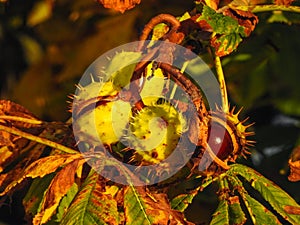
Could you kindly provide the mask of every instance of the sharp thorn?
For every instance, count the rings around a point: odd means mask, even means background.
[[[91,82],[94,83],[95,81],[93,76],[91,72],[90,74]]]

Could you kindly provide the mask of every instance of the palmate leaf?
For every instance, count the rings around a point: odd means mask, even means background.
[[[237,164],[233,164],[228,172],[229,175],[234,176],[239,175],[243,177],[250,183],[252,187],[256,189],[262,196],[284,219],[288,221],[292,224],[300,224],[300,207],[292,197],[275,184],[254,170],[250,168],[243,165]]]
[[[43,152],[45,146],[39,145],[41,144],[31,142],[25,138],[20,137],[7,131],[6,128],[17,129],[24,132],[28,132],[34,135],[40,135],[44,128],[41,125],[41,121],[36,118],[32,113],[22,106],[13,102],[6,100],[0,100],[0,170],[0,193],[14,180],[18,177],[18,175],[24,171],[24,165],[27,165],[38,159]]]
[[[23,200],[23,203],[25,210],[26,215],[33,215],[37,214],[41,202],[43,198],[45,192],[48,188],[55,174],[53,173],[48,175],[47,175],[42,178],[38,178],[34,179],[26,195]]]
[[[67,194],[68,190],[72,187],[75,181],[75,175],[78,167],[81,167],[82,164],[85,163],[85,159],[77,159],[79,160],[75,160],[68,164],[59,171],[55,176],[51,182],[45,194],[41,205],[41,209],[39,211],[35,216],[33,220],[33,225],[43,224],[47,222],[49,220],[56,210],[62,197]]]
[[[250,196],[243,186],[243,183],[236,177],[230,176],[232,177],[228,177],[228,179],[234,187],[239,193],[244,202],[247,209],[254,225],[272,225],[281,224],[275,215],[259,202],[255,199]]]
[[[147,214],[146,209],[147,207],[143,198],[138,192],[136,188],[132,186],[130,186],[125,190],[124,197],[124,201],[125,215],[127,223],[134,225],[151,225],[153,220],[154,220],[153,216]]]
[[[14,151],[16,150],[10,151],[6,146],[0,149],[0,159],[6,160],[7,158],[1,156],[8,155],[6,156],[10,155],[9,164],[5,165],[8,169],[9,167],[11,169],[6,171],[1,171],[0,176],[0,194],[1,196],[1,192],[5,190],[12,182],[13,184],[15,180],[20,178],[20,176],[24,171],[25,170],[24,165],[29,165],[40,157],[43,152],[45,148],[45,146],[34,142],[29,142],[28,145],[19,151]],[[4,169],[5,167],[0,168],[0,170]],[[8,193],[9,191],[5,192]]]
[[[151,194],[145,188],[141,187],[128,186],[124,190],[124,200],[125,218],[126,224],[137,225],[145,225],[158,224],[162,225],[173,224],[185,224],[189,225],[194,224],[185,220],[183,214],[175,210],[171,210],[170,204],[167,198],[166,194]]]
[[[27,178],[32,178],[43,177],[54,172],[59,168],[75,160],[81,159],[83,158],[82,154],[77,153],[79,154],[60,154],[48,156],[35,161],[31,164],[20,174],[18,174],[18,177],[7,186],[4,191],[0,193],[0,197],[6,194],[12,189],[23,181]]]
[[[221,189],[219,191],[219,197],[220,201],[217,209],[213,216],[212,220],[210,224],[214,224],[219,225],[223,224],[228,225],[241,225],[245,223],[246,222],[246,218],[240,204],[240,200],[238,196],[232,196],[232,192],[231,192],[229,187],[229,183],[226,177],[222,176],[222,178],[220,178],[220,185]]]
[[[117,202],[112,195],[105,192],[105,180],[97,173],[92,169],[90,173],[86,179],[75,198],[72,202],[65,215],[64,215],[60,224],[63,225],[97,225],[101,224],[118,225],[121,220],[118,210],[117,206]]]
[[[212,219],[210,223],[210,225],[229,225],[229,210],[228,203],[226,199],[222,199],[219,203],[218,207],[213,215]]]
[[[98,2],[102,4],[105,8],[112,9],[120,12],[123,13],[127,10],[134,8],[135,6],[136,5],[140,3],[140,0],[132,0],[126,1],[118,0],[120,1],[104,0],[98,0]]]
[[[14,164],[14,163],[22,161],[22,165],[27,164],[29,164],[37,159],[42,154],[45,147],[40,144],[27,141],[27,140],[19,138],[15,138],[15,139],[19,143],[15,144],[11,143],[13,144],[11,146],[7,145],[1,147],[1,142],[0,145],[0,173],[2,173],[5,169],[6,168]],[[4,141],[8,141],[10,140],[5,138],[5,132],[4,134],[0,132],[0,143],[3,139],[7,139]],[[15,165],[10,171],[17,168],[22,170],[23,166],[21,166]],[[22,168],[18,168],[18,167],[22,167]],[[0,182],[0,186],[2,185]]]
[[[219,56],[224,56],[229,54],[235,50],[238,46],[242,39],[240,35],[236,33],[232,33],[232,34],[223,35],[219,37],[215,36],[215,37],[211,39],[211,44],[216,50],[216,54]]]
[[[204,6],[203,8],[202,15],[196,20],[199,21],[203,20],[207,22],[212,29],[213,33],[213,37],[211,40],[211,45],[215,48],[215,52],[217,56],[224,56],[229,54],[236,49],[239,44],[242,40],[242,37],[246,37],[245,28],[239,24],[237,20],[229,16],[226,16],[222,14],[217,12],[208,6]]]
[[[171,208],[180,212],[184,212],[187,207],[191,204],[195,196],[196,196],[198,192],[197,188],[195,191],[194,189],[191,193],[187,193],[181,194],[177,196],[171,200]]]
[[[294,182],[299,181],[300,181],[300,142],[294,149],[288,162],[290,169],[290,174],[288,178],[289,180]]]
[[[57,209],[57,212],[55,216],[56,216],[55,220],[56,222],[60,222],[62,220],[63,216],[68,208],[75,197],[79,189],[78,184],[74,183],[70,189],[69,189],[67,193],[62,199]]]
[[[289,163],[290,170],[290,174],[288,178],[289,180],[294,182],[299,181],[300,181],[300,160],[296,161],[292,161],[291,158],[288,163]]]
[[[205,20],[211,27],[212,28],[214,33],[228,35],[234,33],[240,34],[241,36],[245,36],[244,29],[244,27],[239,25],[237,20],[236,20],[232,18],[216,12],[216,11],[211,8],[207,6],[203,6],[203,9],[202,14],[197,20],[197,21],[201,20]]]
[[[251,216],[252,214],[254,219],[253,223],[259,225],[275,225],[281,224],[275,215],[267,209],[259,202],[255,199],[250,196],[251,195],[245,194],[244,195],[244,201],[246,202],[248,206],[247,208]]]
[[[228,202],[229,200],[229,224],[236,225],[244,224],[246,221],[247,220],[245,215],[241,207],[240,200],[238,196],[231,196],[233,197],[229,197]]]

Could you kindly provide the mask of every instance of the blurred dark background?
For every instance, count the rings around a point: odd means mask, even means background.
[[[74,93],[76,84],[88,66],[99,56],[108,50],[131,41],[137,40],[141,31],[150,18],[160,13],[168,13],[179,16],[193,8],[193,1],[176,0],[142,0],[140,5],[122,14],[104,8],[94,0],[60,0],[56,1],[52,0],[1,0],[0,5],[0,89],[1,99],[8,99],[23,105],[43,120],[54,121],[66,121],[70,116],[68,109],[68,95]],[[300,42],[300,16],[296,14],[267,12],[258,14],[260,21],[252,35],[241,43],[237,51],[229,56],[223,58],[223,63],[231,105],[236,105],[244,108],[242,117],[250,116],[250,122],[255,122],[254,129],[256,133],[255,139],[257,143],[248,160],[242,162],[254,168],[280,186],[300,202],[299,182],[293,183],[288,181],[288,160],[295,146],[300,145],[300,66],[299,62]],[[206,221],[216,207],[215,193],[212,191],[203,193],[197,197],[188,213],[190,219],[196,221]],[[22,223],[23,212],[21,203],[24,192],[18,192],[12,198],[12,203],[5,201],[0,209],[0,225],[2,221],[13,225]]]

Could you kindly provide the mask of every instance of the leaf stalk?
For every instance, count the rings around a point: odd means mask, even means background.
[[[31,133],[24,132],[15,128],[8,127],[0,124],[0,130],[16,135],[41,144],[46,145],[53,148],[60,150],[66,153],[72,154],[76,154],[79,152],[73,149],[72,149],[60,144],[47,139],[30,134]]]

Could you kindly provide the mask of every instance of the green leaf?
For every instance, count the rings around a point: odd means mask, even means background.
[[[171,208],[178,211],[183,212],[184,212],[187,207],[191,204],[194,198],[198,192],[198,189],[197,189],[192,192],[187,194],[181,194],[177,196],[171,200]]]
[[[119,52],[121,53],[116,53],[116,55],[111,59],[110,63],[105,72],[109,78],[110,76],[116,89],[124,88],[127,85],[129,85],[130,80],[136,65],[139,60],[141,56],[141,52]]]
[[[282,11],[273,11],[272,14],[268,20],[269,23],[272,23],[277,22],[291,24],[291,23],[285,16]]]
[[[286,220],[293,224],[300,224],[300,218],[299,211],[300,207],[292,197],[275,184],[254,170],[250,168],[243,165],[238,164],[234,164],[228,172],[233,175],[239,174],[246,179],[250,183],[252,187],[256,189],[269,204]]]
[[[172,210],[166,194],[161,193],[157,194],[156,193],[152,193],[144,187],[138,187],[130,186],[124,189],[124,202],[125,216],[126,224],[135,225],[144,225],[157,224],[161,225],[176,224],[189,225],[194,224],[185,220],[184,214],[176,210]]]
[[[234,197],[229,197],[229,224],[236,225],[244,224],[246,221],[247,220],[245,215],[241,207],[239,197],[237,196],[232,196]]]
[[[146,205],[142,197],[138,192],[133,186],[129,186],[129,187],[125,193],[124,200],[124,204],[126,219],[127,223],[133,225],[151,225],[152,223],[153,218],[147,215],[146,210]]]
[[[224,56],[229,54],[236,49],[239,44],[242,40],[242,38],[247,36],[245,32],[245,27],[239,25],[238,21],[229,16],[224,16],[223,14],[219,13],[207,6],[203,7],[202,15],[196,21],[204,20],[209,24],[213,31],[213,37],[211,40],[211,45],[215,48],[217,56]]]
[[[300,115],[300,108],[299,103],[300,95],[299,88],[298,57],[297,55],[300,50],[299,40],[300,30],[297,25],[288,26],[280,23],[274,23],[270,24],[264,24],[256,28],[250,38],[241,44],[235,53],[227,57],[222,60],[224,73],[228,75],[227,87],[231,97],[237,105],[242,105],[246,108],[260,108],[266,106],[273,106],[285,114],[289,114],[295,116]],[[248,59],[243,60],[239,60],[239,55],[248,55]],[[273,134],[273,140],[277,140]]]
[[[22,182],[27,178],[32,178],[43,177],[56,171],[57,169],[75,161],[83,158],[82,154],[77,153],[79,154],[60,154],[48,156],[37,160],[32,163],[21,173],[16,177],[14,181],[9,184],[1,194],[0,192],[0,196],[2,196],[6,194],[15,187]]]
[[[252,220],[253,224],[261,225],[266,225],[271,224],[269,225],[278,224],[276,225],[281,224],[278,220],[276,216],[270,211],[255,199],[250,196],[247,192],[243,186],[243,183],[236,177],[230,176],[232,177],[227,177],[230,182],[239,193],[243,200],[247,209]]]
[[[82,167],[81,166],[85,163],[85,159],[78,159],[68,164],[59,171],[52,180],[43,198],[40,209],[33,219],[33,224],[43,224],[47,222],[52,216],[55,212],[62,198],[66,195],[68,191],[73,185],[75,181],[75,176],[77,169]]]
[[[46,176],[42,178],[38,178],[34,179],[26,195],[23,200],[23,204],[25,209],[26,214],[29,215],[29,214],[34,215],[38,212],[40,204],[44,195],[44,193],[47,189],[49,185],[55,174],[56,173],[51,173],[53,174],[46,175]]]
[[[210,224],[220,224],[241,225],[245,223],[246,222],[246,218],[244,213],[241,207],[239,197],[237,196],[232,196],[232,192],[230,191],[229,180],[231,179],[225,179],[228,177],[224,176],[221,176],[219,182],[220,189],[218,193],[219,193],[219,198],[220,200],[219,205],[216,211],[213,215],[213,216],[212,220]],[[236,185],[233,184],[235,189]]]
[[[213,215],[213,217],[210,223],[210,225],[229,225],[229,208],[228,203],[226,199],[222,199],[219,203],[218,207]]]
[[[265,207],[259,202],[255,199],[250,196],[251,195],[245,194],[244,195],[244,201],[247,202],[248,206],[247,208],[250,214],[251,214],[254,216],[255,220],[253,223],[259,225],[275,225],[281,224],[278,220],[276,216]]]
[[[234,19],[228,16],[224,16],[223,14],[218,13],[214,10],[208,6],[204,6],[203,9],[202,14],[197,20],[197,21],[204,20],[210,25],[215,33],[220,34],[228,34],[237,33],[244,37],[245,35],[244,31],[244,27],[239,25],[237,20]]]
[[[213,46],[217,47],[217,53],[222,54],[218,56],[221,56],[229,54],[235,50],[238,46],[242,39],[239,34],[235,33],[231,33],[233,34],[223,35],[221,37],[214,39],[212,39],[212,42],[211,42]]]
[[[56,220],[54,221],[60,222],[62,220],[63,216],[70,205],[72,201],[76,195],[78,191],[78,185],[75,183],[74,183],[67,193],[62,199],[57,209],[56,218]]]
[[[74,199],[68,210],[62,219],[60,225],[94,225],[103,224],[116,225],[120,223],[120,218],[117,207],[117,203],[110,194],[105,194],[105,181],[99,174],[92,170]]]

